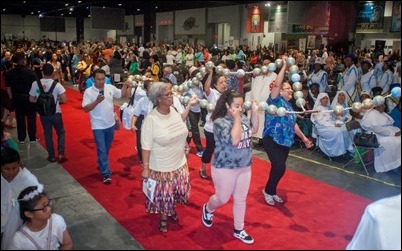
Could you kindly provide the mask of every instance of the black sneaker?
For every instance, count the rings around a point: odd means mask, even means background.
[[[35,143],[39,141],[41,139],[37,138],[35,140],[31,140],[30,143]]]
[[[211,227],[213,223],[213,213],[209,213],[206,208],[206,204],[204,204],[203,207],[202,212],[203,210],[202,215],[202,221],[204,225],[204,226],[209,227]]]
[[[252,244],[254,243],[254,239],[249,235],[247,233],[244,229],[242,230],[236,230],[235,228],[233,235],[235,237],[239,239],[245,243],[248,244]]]
[[[110,184],[112,180],[110,176],[106,176],[104,177],[103,178],[103,183],[106,184]]]

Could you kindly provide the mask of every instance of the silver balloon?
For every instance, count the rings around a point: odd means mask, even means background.
[[[208,103],[207,107],[206,107],[209,112],[212,112],[215,108],[215,104],[211,103]]]
[[[209,69],[213,69],[215,66],[213,62],[212,61],[208,61],[205,66]]]
[[[204,77],[207,73],[206,68],[204,66],[200,68],[199,67],[199,71]],[[210,62],[209,60],[207,63]]]
[[[187,86],[190,88],[194,87],[193,81],[189,80],[187,82]]]
[[[268,67],[266,66],[262,66],[261,69],[261,73],[263,74],[267,74],[268,72]]]
[[[246,110],[250,110],[251,108],[252,103],[249,101],[245,101],[243,105],[243,108]]]
[[[279,107],[277,110],[277,116],[281,117],[285,116],[287,112],[286,108],[282,107]]]
[[[205,99],[201,99],[200,102],[200,107],[202,108],[206,108],[208,104],[208,101]]]
[[[138,87],[138,82],[134,81],[133,82],[132,80],[131,85],[133,88]]]
[[[293,95],[294,99],[296,100],[300,98],[304,98],[304,95],[302,91],[296,91]]]
[[[298,82],[296,82],[292,84],[292,87],[295,92],[303,90],[302,89],[302,83]]]
[[[133,74],[132,76],[131,74],[127,79],[127,81],[132,82],[133,82],[134,78]]]
[[[238,69],[236,73],[236,77],[239,78],[243,78],[245,75],[245,71],[242,69]]]
[[[260,111],[264,111],[268,109],[268,104],[264,101],[260,101],[258,106]]]
[[[295,58],[291,57],[288,57],[286,60],[287,65],[291,66],[296,64],[295,63],[295,61],[296,63]]]
[[[184,101],[184,97],[180,95],[178,95],[178,97],[180,101],[180,103],[183,103]]]
[[[140,80],[145,81],[149,79],[145,76],[142,76],[142,79]]]
[[[222,72],[222,75],[226,77],[228,77],[230,74],[230,70],[228,68],[224,68]]]
[[[183,85],[182,85],[178,86],[178,87],[177,91],[181,93],[183,92]]]
[[[180,86],[183,86],[183,92],[187,92],[189,89],[188,84],[189,83],[185,82]]]
[[[203,79],[203,75],[199,72],[196,74],[196,78],[199,80],[202,80]]]
[[[367,110],[368,110],[374,107],[374,103],[372,99],[368,98],[366,99],[362,102],[363,106],[364,109]]]
[[[272,72],[276,71],[277,67],[276,67],[275,63],[272,63],[272,62],[268,64],[268,71]]]
[[[224,68],[220,65],[219,64],[216,68],[216,74],[221,75],[222,75],[223,70]]]
[[[191,81],[193,85],[194,86],[198,86],[200,83],[200,81],[196,79]]]
[[[298,74],[299,70],[299,67],[297,65],[293,65],[289,67],[290,76],[291,75],[296,74]]]
[[[172,90],[173,92],[177,92],[178,91],[178,87],[180,86],[176,85],[173,85]]]
[[[189,100],[190,102],[190,97],[188,96],[184,96],[183,99],[183,104],[186,104],[184,105],[188,104]]]
[[[275,64],[277,68],[277,69],[281,69],[283,64],[283,63],[282,59],[277,59],[275,60]]]
[[[277,111],[277,107],[276,106],[271,104],[271,105],[268,106],[267,110],[268,114],[272,115],[276,115]]]
[[[137,81],[141,81],[142,80],[142,76],[138,74],[134,75],[135,80]]]
[[[253,72],[253,76],[255,77],[260,75],[261,73],[261,69],[259,68],[254,68],[252,72]]]
[[[303,109],[304,111],[304,107],[306,103],[306,100],[303,98],[300,98],[296,99],[296,104],[298,107]]]
[[[362,111],[363,107],[362,103],[358,102],[354,102],[352,105],[352,111],[356,113],[360,113]]]
[[[373,100],[374,106],[379,106],[384,104],[385,102],[385,98],[383,96],[379,95],[378,95],[374,97]]]
[[[342,115],[344,111],[344,107],[342,105],[338,104],[334,107],[333,111],[336,116],[342,116]]]

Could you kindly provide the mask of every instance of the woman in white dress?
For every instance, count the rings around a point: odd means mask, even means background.
[[[331,104],[332,110],[335,110],[336,105],[341,105],[344,109],[348,108],[349,98],[345,91],[341,90],[342,91],[338,91],[333,100]],[[352,116],[349,111],[351,110],[344,110],[342,114],[340,116],[336,116],[336,119],[339,124],[343,124],[349,122],[352,118]]]
[[[401,130],[397,127],[393,126],[394,120],[385,112],[385,106],[384,104],[367,111],[364,115],[361,121],[361,125],[363,129],[373,132],[376,134],[380,147],[374,150],[374,165],[376,172],[385,172],[394,169],[398,168],[401,164]]]
[[[320,93],[317,98],[313,110],[318,112],[312,114],[311,119],[314,125],[313,134],[316,132],[317,138],[317,144],[320,148],[327,156],[331,157],[340,156],[344,154],[348,151],[353,152],[352,142],[344,124],[339,123],[336,119],[329,104],[329,97],[327,93]]]

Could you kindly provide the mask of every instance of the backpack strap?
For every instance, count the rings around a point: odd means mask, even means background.
[[[48,93],[52,93],[54,89],[57,84],[57,82],[58,81],[54,80],[48,92]]]
[[[38,78],[37,83],[38,87],[40,91],[40,93],[45,93],[41,82]]]
[[[133,93],[128,104],[128,106],[133,106],[135,94],[136,94],[136,91],[138,87],[138,84],[135,88]]]

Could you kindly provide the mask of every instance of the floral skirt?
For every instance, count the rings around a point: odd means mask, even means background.
[[[148,213],[163,214],[170,216],[175,212],[175,203],[183,204],[187,203],[189,198],[190,192],[191,187],[189,179],[189,172],[188,168],[187,163],[185,165],[176,170],[169,172],[163,172],[155,171],[151,170],[150,174],[150,178],[154,179],[156,182],[154,201],[154,204],[146,197],[145,204],[145,208]]]

